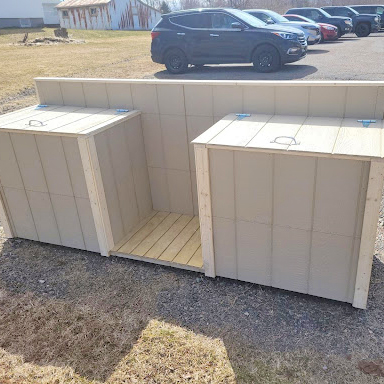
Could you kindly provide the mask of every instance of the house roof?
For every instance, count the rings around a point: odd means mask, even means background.
[[[111,0],[64,0],[55,7],[58,8],[71,8],[89,6],[98,5],[102,5],[107,4],[111,2]]]

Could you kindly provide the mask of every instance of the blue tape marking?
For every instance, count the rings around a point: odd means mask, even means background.
[[[125,113],[130,111],[127,109],[116,109],[116,112],[119,113]]]
[[[376,120],[359,120],[357,121],[362,123],[364,127],[369,127],[370,123],[376,123]]]
[[[248,114],[244,114],[238,113],[235,115],[238,117],[237,120],[241,120],[245,118],[245,117],[249,117],[252,115]]]
[[[44,105],[40,104],[41,105],[36,105],[38,106],[34,109],[38,110],[39,109],[48,107],[48,105]]]

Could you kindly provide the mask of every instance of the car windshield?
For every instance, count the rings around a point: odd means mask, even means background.
[[[347,7],[348,11],[351,11],[353,14],[358,15],[359,13],[355,10],[349,7]]]
[[[242,20],[248,24],[254,27],[264,27],[266,24],[262,21],[255,17],[245,12],[235,9],[231,9],[230,12],[235,16]]]
[[[289,20],[277,13],[273,11],[268,11],[268,15],[276,22],[280,23],[289,22]]]
[[[302,16],[299,18],[301,19],[296,21],[302,21],[310,23],[315,23],[314,21],[304,16]]]
[[[319,8],[318,10],[325,16],[328,17],[333,17],[331,15],[322,9]]]

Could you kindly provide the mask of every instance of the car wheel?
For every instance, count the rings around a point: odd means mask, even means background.
[[[252,59],[253,65],[256,71],[266,73],[276,71],[281,67],[280,55],[276,48],[268,44],[264,44],[256,48],[253,54]]]
[[[340,38],[342,35],[340,28],[338,26],[337,34],[337,38]]]
[[[365,37],[369,35],[370,33],[370,29],[368,25],[363,23],[359,24],[358,24],[356,28],[355,33],[358,37]]]
[[[165,56],[164,62],[166,67],[168,71],[169,72],[173,74],[179,74],[183,73],[187,70],[188,66],[188,63],[187,58],[183,51],[179,49],[175,48],[168,51]]]

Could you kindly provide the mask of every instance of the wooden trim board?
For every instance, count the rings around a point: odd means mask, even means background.
[[[384,164],[377,162],[371,162],[367,194],[365,204],[365,208],[359,255],[355,286],[355,290],[353,302],[353,307],[364,309],[366,309],[370,281],[373,258],[374,248],[377,230],[377,224],[379,216],[383,185],[384,183]]]
[[[11,223],[8,216],[4,199],[2,195],[2,189],[0,186],[0,219],[5,235],[7,238],[11,238],[15,237],[11,226]]]
[[[209,277],[216,277],[215,268],[214,250],[213,239],[212,208],[211,203],[210,179],[209,168],[209,162],[208,149],[203,145],[195,144],[194,148],[195,152],[196,173],[197,181],[197,189],[201,238],[201,247],[204,264],[205,275]]]

